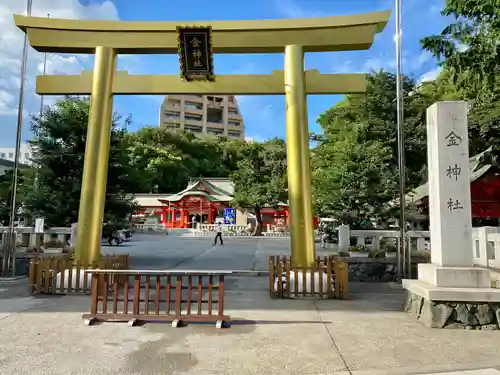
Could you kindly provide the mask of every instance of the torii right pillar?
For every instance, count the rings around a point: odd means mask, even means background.
[[[427,134],[429,205],[431,245],[431,263],[418,264],[418,280],[403,280],[403,287],[409,291],[406,310],[425,325],[432,328],[467,328],[482,329],[486,327],[498,329],[500,310],[500,290],[491,287],[490,270],[474,267],[473,253],[469,161],[468,123],[467,118],[468,107],[466,102],[437,102],[427,110]]]

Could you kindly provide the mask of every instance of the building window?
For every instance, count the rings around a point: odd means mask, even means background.
[[[232,121],[228,121],[228,125],[230,126],[234,126],[239,127],[241,125],[240,122]]]
[[[216,135],[223,134],[223,130],[222,129],[208,128],[207,129],[207,134],[214,135]]]
[[[180,128],[180,124],[172,123],[167,123],[169,122],[165,123],[164,122],[164,126],[170,129]]]
[[[221,109],[213,108],[207,108],[207,122],[216,123],[222,123],[223,121],[223,113]]]
[[[185,131],[193,133],[201,133],[202,131],[202,127],[185,126],[184,129]]]
[[[239,137],[237,138],[241,137],[241,133],[239,132],[235,132],[229,131],[228,134],[228,136],[233,137]]]
[[[170,106],[175,107],[179,107],[181,106],[180,101],[181,100],[170,100],[167,105]]]
[[[170,117],[177,118],[181,115],[180,114],[179,112],[168,111],[165,111],[164,114],[166,117]]]
[[[186,102],[185,104],[185,108],[189,109],[202,110],[203,108],[203,104],[196,103],[190,102]]]
[[[186,120],[196,121],[200,121],[202,120],[202,116],[200,115],[185,115],[184,118]]]
[[[9,160],[15,159],[14,158],[14,154],[13,153],[9,153],[8,156]]]
[[[228,113],[234,115],[238,115],[239,113],[237,109],[233,108],[229,108],[228,111]]]
[[[0,157],[5,159],[6,155],[5,153],[1,153],[0,156]]]

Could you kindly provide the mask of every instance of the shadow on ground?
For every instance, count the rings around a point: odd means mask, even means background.
[[[294,311],[314,311],[319,309],[333,311],[354,311],[368,313],[372,312],[395,311],[402,312],[405,297],[404,291],[386,283],[349,283],[350,295],[349,300],[321,300],[310,298],[273,299],[269,298],[268,277],[245,277],[230,277],[226,279],[225,304],[225,309],[232,312],[236,319],[238,310],[247,311],[256,310],[263,311],[270,310],[277,311],[281,310]],[[89,312],[91,300],[90,295],[77,295],[73,294],[61,295],[41,295],[30,296],[27,285],[28,281],[24,279],[8,287],[8,292],[0,294],[0,312],[12,312],[12,301],[29,299],[36,303],[36,310],[42,312]],[[150,313],[154,312],[153,303],[155,299],[155,292],[152,287],[150,294]],[[193,312],[196,308],[197,292],[194,288],[192,294]],[[123,307],[123,299],[121,295],[118,305],[120,311]],[[108,296],[110,307],[112,302],[113,294],[111,291]],[[129,288],[130,301],[133,295],[133,288]],[[208,299],[206,290],[203,294],[203,299]],[[187,291],[183,291],[184,299],[187,299]],[[214,289],[214,298],[218,292]],[[163,299],[165,292],[161,291]],[[145,308],[142,302],[141,309]],[[166,307],[163,302],[162,309]],[[216,303],[213,310],[217,308]]]

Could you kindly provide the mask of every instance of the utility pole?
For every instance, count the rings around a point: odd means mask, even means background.
[[[396,77],[397,127],[398,155],[399,183],[399,203],[400,207],[399,224],[400,233],[399,236],[398,262],[398,280],[405,276],[411,277],[411,265],[407,270],[407,274],[404,276],[406,261],[409,256],[406,252],[406,228],[405,211],[406,207],[405,194],[406,186],[405,145],[404,122],[404,106],[402,84],[402,9],[401,0],[395,0],[396,46]]]
[[[17,120],[16,146],[15,151],[14,169],[11,187],[11,207],[8,234],[4,251],[2,272],[4,276],[9,276],[11,267],[12,267],[12,276],[15,276],[15,256],[16,240],[14,237],[14,226],[17,212],[16,207],[16,201],[18,177],[20,150],[22,135],[23,106],[24,96],[24,89],[26,77],[26,70],[28,51],[28,44],[27,33],[24,34],[24,43],[22,53],[22,61],[20,77],[21,78],[20,87]],[[27,0],[27,4],[26,8],[27,16],[31,16],[32,0]]]

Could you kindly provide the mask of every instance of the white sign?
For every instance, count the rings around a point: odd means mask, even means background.
[[[44,233],[44,218],[37,218],[35,221],[35,233]]]

